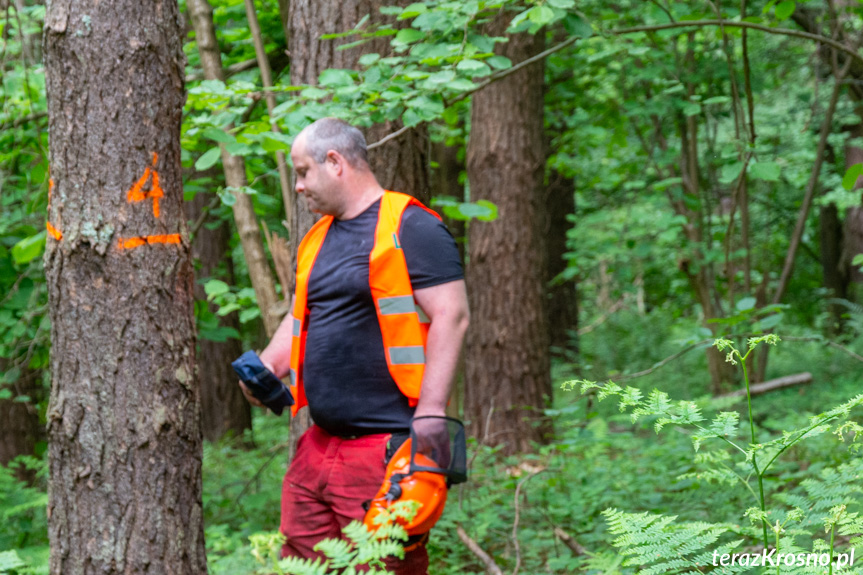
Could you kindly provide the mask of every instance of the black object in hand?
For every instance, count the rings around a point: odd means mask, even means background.
[[[284,409],[294,404],[294,400],[289,391],[282,382],[268,369],[264,366],[259,357],[254,351],[247,351],[231,364],[240,379],[249,389],[254,397],[260,401],[276,414],[281,415]]]

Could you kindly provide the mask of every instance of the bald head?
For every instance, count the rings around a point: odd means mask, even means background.
[[[318,163],[324,163],[330,149],[338,152],[354,169],[369,170],[366,141],[361,131],[355,127],[340,119],[328,117],[316,121],[302,130],[295,140],[295,144],[303,147],[304,151]]]

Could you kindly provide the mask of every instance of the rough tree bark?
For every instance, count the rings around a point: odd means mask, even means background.
[[[276,296],[274,277],[264,249],[262,236],[250,197],[243,193],[235,193],[236,201],[233,207],[233,214],[247,264],[251,282],[255,292],[267,336],[272,336],[278,326],[280,319],[275,312]],[[221,58],[213,22],[212,8],[207,0],[188,0],[187,6],[196,34],[196,41],[205,77],[209,80],[224,80]],[[227,152],[224,145],[220,144],[222,161],[228,186],[237,189],[247,186],[245,163],[241,156],[233,156]],[[231,129],[230,125],[224,129]]]
[[[355,27],[367,14],[372,22],[379,22],[383,17],[378,10],[383,5],[406,5],[410,3],[404,0],[396,2],[380,0],[350,0],[340,1],[290,0],[287,35],[291,57],[291,81],[293,85],[316,84],[319,74],[329,68],[356,68],[358,58],[365,53],[389,54],[390,50],[388,37],[347,50],[336,50],[339,45],[347,43],[352,39],[321,40],[323,34],[347,31]],[[384,188],[411,194],[423,201],[428,202],[429,187],[428,162],[425,156],[427,148],[427,135],[425,129],[414,129],[399,139],[370,152],[370,165]],[[309,211],[305,201],[295,202],[295,209],[291,217],[291,229],[297,236],[291,239],[294,270],[298,244],[317,219],[317,215]],[[293,457],[300,436],[310,424],[308,410],[303,410],[291,421],[291,443],[289,459]],[[367,130],[367,138],[370,144],[383,135],[397,129],[401,125],[386,125]]]
[[[229,362],[243,353],[242,344],[238,339],[229,339],[223,342],[199,339],[197,363],[201,392],[202,420],[204,438],[214,442],[230,431],[236,436],[241,436],[244,431],[252,427],[250,406],[237,385],[237,378]],[[233,285],[234,272],[229,250],[231,231],[227,221],[212,230],[202,225],[193,238],[192,255],[197,262],[196,279],[215,277],[216,271],[223,263],[227,265],[227,272],[221,279]],[[187,217],[196,222],[208,204],[210,196],[198,193],[192,201],[186,203]],[[239,322],[236,312],[221,318],[222,325],[239,330]],[[197,301],[206,302],[207,297],[202,284],[196,280],[194,296]]]
[[[470,141],[468,146],[467,165],[472,201],[486,199],[498,205],[498,218],[492,222],[471,222],[468,231],[469,260],[467,274],[472,321],[467,339],[465,411],[474,435],[493,444],[504,444],[506,453],[530,450],[532,442],[543,441],[546,428],[536,423],[551,394],[548,335],[544,303],[547,249],[543,232],[545,200],[543,185],[545,160],[543,126],[543,64],[537,62],[473,96]],[[516,63],[539,53],[544,45],[543,34],[513,36],[496,50]],[[491,35],[502,36],[506,28],[505,18],[498,18],[489,26]]]
[[[202,448],[199,395],[195,372],[192,270],[183,209],[180,146],[184,61],[177,2],[71,0],[49,3],[45,27],[45,65],[49,115],[51,171],[54,185],[48,216],[51,227],[44,261],[50,300],[52,388],[48,413],[50,572],[56,575],[101,574],[206,574],[201,495]]]

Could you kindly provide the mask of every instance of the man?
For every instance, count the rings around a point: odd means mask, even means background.
[[[308,125],[296,138],[290,152],[296,175],[296,191],[304,195],[311,210],[324,215],[300,244],[297,268],[297,288],[291,303],[293,313],[286,317],[260,358],[279,378],[291,374],[296,410],[307,402],[314,424],[303,436],[283,484],[281,530],[286,538],[282,556],[317,557],[312,547],[322,539],[338,537],[344,525],[364,517],[363,502],[372,498],[383,482],[387,456],[405,439],[413,417],[444,415],[469,318],[465,285],[455,242],[436,214],[408,196],[383,190],[368,165],[365,139],[358,129],[332,117]],[[400,561],[388,561],[388,566],[399,574],[426,574],[428,558],[423,539]],[[248,401],[261,405],[242,384]]]

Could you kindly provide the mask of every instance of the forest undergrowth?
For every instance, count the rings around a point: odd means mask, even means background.
[[[508,457],[474,439],[469,445],[470,482],[454,489],[430,544],[431,574],[485,573],[485,567],[463,542],[469,537],[498,564],[504,573],[615,573],[760,572],[758,568],[693,567],[692,560],[713,551],[761,553],[762,525],[751,477],[749,489],[735,475],[745,474],[746,456],[739,465],[721,448],[722,438],[706,438],[696,452],[692,438],[699,433],[685,422],[669,421],[660,434],[654,430],[659,417],[644,411],[637,422],[614,401],[597,401],[596,394],[560,389],[545,415],[554,422],[555,436],[530,454]],[[266,547],[276,548],[281,484],[287,457],[287,419],[256,413],[253,434],[205,444],[203,486],[209,571],[213,574],[273,573],[275,563],[266,556]],[[785,450],[762,479],[768,502],[765,519],[772,549],[777,520],[782,550],[822,551],[833,533],[834,554],[859,544],[863,464],[855,449],[856,428],[847,426],[836,435],[834,428],[815,433]],[[645,405],[656,399],[651,390],[667,393],[669,406],[682,399],[705,413],[705,423],[720,412],[736,413],[727,436],[748,447],[747,398],[709,400],[704,353],[697,348],[639,378],[626,380],[627,374],[647,370],[700,336],[679,323],[652,322],[664,335],[643,340],[649,318],[621,314],[581,340],[582,364],[577,367],[561,356],[555,366],[556,387],[577,375],[601,381],[616,378],[643,392]],[[771,349],[768,378],[806,370],[814,375],[811,383],[752,397],[752,414],[758,441],[765,444],[858,395],[863,387],[861,364],[846,352],[817,343],[791,339]],[[0,468],[0,574],[47,573],[46,472],[44,461],[28,456],[9,468]],[[646,541],[658,555],[678,553],[680,557],[658,557],[652,566],[642,557]],[[782,573],[829,573],[829,568],[809,570],[783,567]],[[34,479],[31,487],[15,478],[24,468]],[[848,351],[863,352],[863,340],[845,342]],[[863,408],[852,407],[847,421],[863,419]]]

